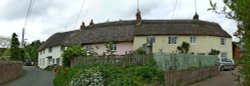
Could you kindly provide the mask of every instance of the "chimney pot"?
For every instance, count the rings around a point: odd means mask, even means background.
[[[199,20],[199,16],[196,11],[194,17],[193,15],[193,20]]]
[[[137,9],[136,18],[136,26],[140,26],[141,24],[141,19],[142,21],[141,14],[141,13],[139,9]]]
[[[94,25],[93,19],[92,18],[89,24],[90,25]]]
[[[80,25],[80,30],[82,30],[86,28],[85,23],[83,21],[81,27]]]

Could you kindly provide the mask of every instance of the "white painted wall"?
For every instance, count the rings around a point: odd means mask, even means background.
[[[59,64],[62,65],[62,59],[61,55],[63,51],[61,50],[61,46],[54,46],[56,47],[52,47],[52,52],[49,52],[49,48],[47,48],[41,51],[39,51],[38,60],[38,67],[43,69],[50,65],[56,64],[56,59],[59,58],[60,60],[59,59]],[[49,57],[52,56],[51,60],[49,61],[48,57]],[[53,60],[54,58],[54,62]]]

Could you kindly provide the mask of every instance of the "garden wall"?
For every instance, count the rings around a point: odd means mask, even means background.
[[[22,75],[23,71],[23,69],[22,62],[16,61],[0,61],[0,84],[1,84],[14,79]]]
[[[177,86],[181,84],[181,85],[185,85],[196,82],[197,81],[211,77],[219,73],[219,71],[218,66],[211,66],[213,67],[208,67],[196,68],[184,70],[169,70],[165,72],[165,85],[168,86]]]

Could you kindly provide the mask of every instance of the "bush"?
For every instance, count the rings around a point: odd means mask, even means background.
[[[83,68],[83,67],[68,68],[66,67],[58,68],[58,74],[55,78],[54,81],[54,85],[57,86],[68,86],[66,85],[73,86],[97,86],[95,85],[104,86],[142,86],[145,84],[150,84],[154,86],[156,86],[160,84],[163,84],[164,80],[164,72],[160,70],[157,70],[156,62],[155,62],[153,58],[148,62],[148,63],[142,66],[126,67],[122,67],[106,65],[101,65],[95,64],[97,65],[91,65]]]
[[[73,45],[75,46],[71,46],[67,48],[67,49],[63,51],[62,55],[63,59],[62,64],[63,62],[63,66],[65,66],[69,67],[70,65],[70,60],[75,57],[83,56],[87,56],[87,54],[85,50],[83,49],[78,45]]]
[[[85,71],[78,76],[74,77],[69,83],[69,86],[104,86],[104,81],[102,75],[102,73],[98,70],[93,69],[89,69]]]

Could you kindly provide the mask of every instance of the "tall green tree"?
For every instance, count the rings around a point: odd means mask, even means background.
[[[241,73],[243,74],[244,82],[241,84],[244,86],[249,86],[250,84],[250,13],[249,15],[250,11],[250,0],[224,0],[225,5],[223,9],[224,10],[218,10],[215,2],[214,4],[211,0],[210,1],[211,8],[208,9],[220,14],[225,14],[227,18],[232,19],[236,21],[237,21],[237,26],[238,28],[234,35],[239,38],[244,46],[245,51],[243,57],[241,58],[242,62],[242,66]],[[226,10],[229,9],[231,10]]]
[[[18,37],[16,33],[13,33],[12,35],[11,42],[11,46],[10,51],[11,49],[11,55],[10,59],[13,60],[17,60],[21,61],[22,60],[20,56],[20,50],[19,46],[20,44],[17,37]]]
[[[36,40],[34,41],[30,44],[27,45],[27,47],[26,45],[24,50],[26,53],[25,58],[28,59],[29,59],[36,62],[38,59],[38,51],[37,50],[41,45],[42,44],[40,40]]]

